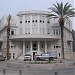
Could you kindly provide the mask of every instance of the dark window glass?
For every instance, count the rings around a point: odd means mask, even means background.
[[[59,56],[60,58],[60,54],[59,52]]]
[[[27,20],[24,22],[27,23]]]
[[[44,24],[44,21],[43,22]]]
[[[14,31],[11,31],[11,35],[14,35]]]
[[[19,22],[22,23],[22,21]]]
[[[34,22],[34,21],[35,20],[31,21]]]
[[[37,22],[37,20],[34,21]]]
[[[55,47],[58,48],[58,46]]]
[[[27,22],[30,23],[30,21]]]
[[[41,19],[40,22],[42,22]]]
[[[51,33],[46,33],[49,34]]]
[[[54,47],[55,49],[55,46]]]
[[[47,23],[50,23],[48,20]]]
[[[13,46],[10,47],[13,48]]]

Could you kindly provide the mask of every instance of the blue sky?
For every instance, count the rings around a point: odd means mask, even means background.
[[[53,3],[55,3],[57,2],[55,1],[60,2],[62,1],[63,3],[70,2],[68,3],[72,4],[72,6],[75,7],[75,6],[74,6],[75,2],[74,0],[0,0],[0,18],[4,15],[9,15],[7,14],[15,15],[20,11],[33,10],[42,10],[46,11],[44,10],[50,11],[48,8],[52,6]],[[73,27],[75,27],[74,24]]]

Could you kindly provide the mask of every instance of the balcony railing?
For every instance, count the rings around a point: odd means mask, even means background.
[[[25,34],[23,35],[12,35],[11,34],[10,39],[32,39],[30,38],[35,39],[60,39],[60,36],[50,35],[51,34],[48,35],[44,34],[46,35],[38,34],[28,34],[30,35]]]

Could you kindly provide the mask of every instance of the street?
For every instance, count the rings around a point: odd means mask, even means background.
[[[22,75],[75,75],[75,71],[74,73],[75,69],[74,65],[70,64],[72,65],[69,64],[69,66],[66,62],[66,64],[64,63],[63,65],[63,63],[49,64],[31,64],[27,63],[29,64],[23,62],[19,62],[13,61],[9,60],[11,61],[4,61],[0,62],[0,75],[3,75],[3,69],[5,69],[6,73],[5,71],[6,74],[4,75],[19,75],[20,71],[22,72]],[[58,64],[58,65],[57,66],[57,64]]]

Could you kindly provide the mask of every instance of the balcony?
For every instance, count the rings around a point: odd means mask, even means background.
[[[56,40],[60,39],[60,37],[53,35],[48,35],[36,34],[28,34],[30,35],[25,34],[23,35],[14,35],[10,36],[10,40],[19,40],[23,39],[21,40],[25,39],[23,40],[28,39],[38,39],[43,40],[41,39],[52,40]]]

